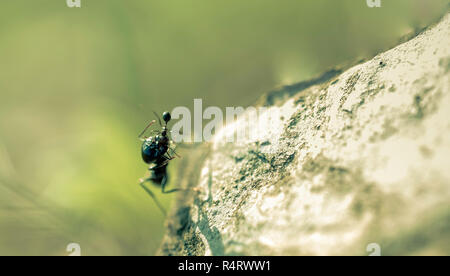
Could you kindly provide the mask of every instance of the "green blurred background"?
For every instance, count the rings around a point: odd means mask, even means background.
[[[281,85],[290,84],[307,79],[336,64],[371,56],[396,44],[401,37],[437,20],[446,10],[449,0],[382,0],[382,8],[368,8],[365,0],[310,0],[230,0],[226,1],[196,0],[161,0],[155,1],[133,0],[82,0],[82,8],[67,8],[65,0],[16,0],[0,2],[0,255],[67,255],[66,246],[72,242],[80,243],[82,255],[151,255],[156,252],[164,231],[164,218],[151,200],[137,184],[137,180],[145,174],[146,168],[140,157],[140,144],[136,136],[153,116],[151,110],[161,112],[181,105],[192,108],[194,98],[202,98],[204,106],[250,106],[261,94]],[[170,164],[171,186],[176,185],[176,161]],[[173,196],[160,196],[165,206],[169,207]]]

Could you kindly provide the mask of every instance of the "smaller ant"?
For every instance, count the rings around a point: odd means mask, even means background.
[[[187,189],[177,189],[166,190],[167,178],[167,168],[169,161],[176,157],[180,157],[175,151],[173,147],[172,148],[173,142],[168,136],[168,131],[167,124],[171,119],[171,114],[167,111],[163,113],[162,117],[165,123],[163,127],[160,119],[157,114],[153,112],[157,118],[162,129],[161,131],[155,130],[152,132],[156,132],[156,136],[142,137],[149,127],[155,123],[155,119],[149,123],[138,137],[143,143],[141,149],[141,154],[144,162],[151,165],[148,169],[151,173],[149,178],[146,179],[140,178],[140,185],[153,199],[164,215],[167,214],[165,210],[156,198],[154,194],[144,183],[148,181],[161,186],[162,193],[167,194]]]

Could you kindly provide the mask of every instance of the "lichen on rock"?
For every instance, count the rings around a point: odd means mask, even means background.
[[[450,14],[436,24],[412,39],[365,62],[343,71],[333,70],[314,80],[291,86],[268,95],[259,103],[267,106],[267,114],[280,114],[268,127],[268,132],[256,140],[245,140],[238,143],[227,143],[223,137],[224,133],[238,131],[245,126],[243,120],[228,126],[216,134],[211,144],[199,146],[181,166],[180,178],[184,187],[198,187],[202,192],[180,194],[167,222],[168,230],[159,253],[169,255],[367,255],[366,246],[373,242],[380,245],[382,255],[401,254],[450,254],[450,108],[449,80],[450,56]]]

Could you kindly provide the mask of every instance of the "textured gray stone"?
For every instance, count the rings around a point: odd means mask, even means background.
[[[224,137],[226,131],[237,131],[246,127],[244,119],[223,129],[210,144],[201,145],[182,159],[179,178],[183,187],[198,187],[200,192],[180,193],[167,221],[168,229],[159,253],[166,255],[368,255],[367,245],[374,242],[380,245],[382,255],[401,254],[450,254],[450,95],[449,91],[450,49],[450,15],[446,14],[439,22],[408,41],[369,60],[341,72],[337,70],[331,71],[316,79],[281,89],[266,96],[259,104],[268,106],[267,114],[280,114],[272,123],[267,125],[268,132],[255,141],[250,139],[235,143],[226,143]]]

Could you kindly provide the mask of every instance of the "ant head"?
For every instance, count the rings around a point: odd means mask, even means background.
[[[163,113],[162,117],[166,124],[171,120],[171,115],[170,113],[166,111],[166,112]]]

